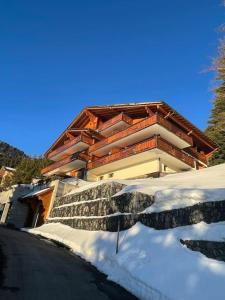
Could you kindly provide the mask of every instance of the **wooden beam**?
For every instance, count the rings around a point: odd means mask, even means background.
[[[66,133],[66,137],[70,139],[71,140],[75,139],[74,138],[74,136],[70,133],[67,131]]]
[[[147,106],[145,106],[145,109],[147,113],[150,117],[154,115],[154,112]]]
[[[164,119],[166,119],[172,116],[173,114],[174,116],[174,112],[173,111],[171,112],[172,111],[168,112],[166,116],[164,116]]]
[[[85,110],[85,114],[89,117],[92,129],[97,129],[98,123],[99,118],[90,111],[86,109]]]

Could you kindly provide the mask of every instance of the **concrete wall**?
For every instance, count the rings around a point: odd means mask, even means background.
[[[0,222],[3,223],[10,223],[14,225],[16,227],[23,227],[26,221],[27,216],[28,212],[28,209],[26,205],[18,202],[17,199],[21,197],[30,192],[31,192],[30,186],[28,185],[16,185],[11,189],[7,191],[0,193],[0,202],[5,204],[4,205],[4,209],[1,218]]]

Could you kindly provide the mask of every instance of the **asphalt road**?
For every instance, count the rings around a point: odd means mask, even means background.
[[[0,227],[0,300],[56,300],[60,299],[67,300],[75,299],[90,300],[92,299],[97,300],[117,300],[132,300],[137,299],[122,288],[114,283],[107,280],[105,275],[99,272],[92,266],[77,256],[73,254],[67,249],[57,246],[50,242],[28,234],[23,232]]]

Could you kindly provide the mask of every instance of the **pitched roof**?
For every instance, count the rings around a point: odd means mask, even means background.
[[[187,131],[192,132],[192,135],[199,139],[211,149],[211,151],[215,151],[217,149],[217,145],[210,139],[200,130],[194,125],[181,115],[173,108],[163,101],[147,101],[149,102],[144,102],[121,104],[108,105],[94,106],[89,106],[84,108],[73,120],[69,125],[52,145],[46,152],[45,155],[47,155],[57,144],[64,136],[68,130],[74,127],[81,128],[85,121],[89,118],[86,112],[88,111],[105,121],[113,117],[122,111],[132,117],[133,116],[140,117],[147,113],[144,107],[159,108],[166,113],[173,112],[173,114],[171,118],[182,126],[186,128]]]

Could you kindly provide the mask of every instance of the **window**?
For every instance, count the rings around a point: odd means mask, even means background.
[[[108,176],[108,178],[112,178],[114,175],[114,173],[110,173]]]
[[[103,180],[104,178],[104,176],[100,176],[99,179],[99,180]]]
[[[164,166],[164,172],[168,171],[167,170],[167,166],[165,164]]]

